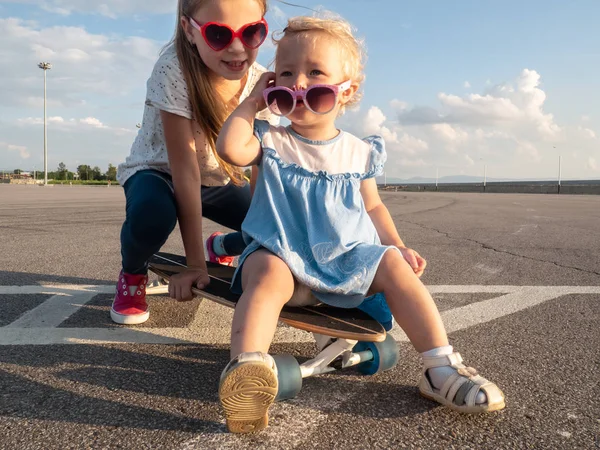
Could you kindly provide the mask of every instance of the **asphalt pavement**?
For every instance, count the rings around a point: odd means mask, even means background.
[[[161,295],[150,298],[151,320],[139,327],[121,327],[110,322],[109,311],[120,266],[119,231],[124,218],[124,197],[121,187],[45,187],[0,185],[0,449],[81,449],[85,448],[162,449],[383,449],[412,448],[435,449],[600,449],[600,196],[386,192],[381,194],[404,241],[429,261],[423,279],[440,308],[453,346],[484,376],[497,383],[506,395],[507,409],[493,414],[472,416],[455,413],[420,397],[416,388],[421,372],[418,355],[398,328],[392,331],[400,346],[400,363],[393,370],[371,377],[349,370],[306,379],[298,398],[272,406],[270,428],[258,434],[241,436],[227,433],[217,397],[218,378],[228,359],[228,337],[232,311],[207,300],[179,304]],[[313,357],[316,349],[310,334],[280,326],[271,353],[290,353],[302,361]],[[177,229],[162,250],[184,253]],[[207,221],[205,233],[221,228]]]

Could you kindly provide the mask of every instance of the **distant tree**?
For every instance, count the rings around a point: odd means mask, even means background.
[[[62,180],[67,180],[68,171],[65,164],[62,162],[60,162],[57,169],[57,179]]]
[[[91,169],[89,165],[79,165],[77,168],[77,172],[80,180],[84,180],[86,181],[90,180],[90,176],[93,175],[93,171]]]
[[[111,164],[108,165],[108,169],[106,172],[106,179],[112,181],[116,181],[117,179],[117,168]]]
[[[15,169],[13,173],[17,175],[20,175],[22,172],[22,170],[20,169]]]
[[[111,164],[109,164],[108,169],[105,175],[107,179],[108,180],[112,181],[116,181],[117,169],[116,167]]]
[[[103,180],[104,178],[103,174],[101,170],[98,166],[95,166],[92,170],[92,180]]]

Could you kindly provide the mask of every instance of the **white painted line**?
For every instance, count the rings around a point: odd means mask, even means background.
[[[478,285],[432,285],[427,287],[431,293],[500,293],[508,294],[507,293],[531,291],[542,292],[553,292],[558,296],[574,294],[600,294],[600,286],[512,286],[492,285],[488,286]]]
[[[571,287],[519,287],[509,294],[445,311],[441,314],[447,333],[463,330],[475,325],[488,322],[532,307],[547,301],[569,294],[600,294],[600,286],[575,286]],[[399,342],[409,342],[406,334],[399,327],[395,327],[390,334]],[[436,293],[453,291],[454,286],[437,286]],[[599,301],[600,297],[590,296],[589,299]]]
[[[123,343],[156,344],[175,344],[186,343],[186,341],[164,337],[154,333],[161,330],[149,329],[139,331],[132,329],[119,328],[115,329],[97,328],[32,328],[10,329],[5,327],[0,329],[0,345],[40,345],[63,344],[100,344]],[[145,330],[152,331],[152,334]]]
[[[0,286],[0,295],[4,294],[13,295],[42,294],[55,294],[68,293],[91,292],[98,294],[115,294],[115,286],[103,285],[65,285],[57,284],[55,285],[41,285],[19,286]]]
[[[230,341],[230,329],[228,325],[222,328],[193,329],[187,328],[51,328],[0,328],[0,346],[11,345],[41,345],[74,344],[193,344],[228,345]],[[288,327],[279,326],[277,330],[273,343],[288,343],[313,342],[312,334]]]
[[[188,343],[221,345],[229,345],[230,330],[228,322],[212,327],[203,327],[197,315],[193,322],[193,326],[182,328],[51,328],[48,324],[57,325],[97,293],[114,291],[114,287],[102,286],[87,286],[82,290],[71,286],[70,290],[74,295],[70,297],[57,295],[6,327],[0,328],[0,345],[23,345],[132,343],[147,344],[171,344]],[[593,301],[600,301],[600,286],[466,286],[440,285],[428,287],[433,294],[474,293],[495,293],[504,295],[443,312],[442,316],[448,333],[465,329],[478,324],[488,322],[562,296],[574,294],[592,294],[588,298]],[[312,334],[281,325],[277,330],[274,343],[313,342]],[[396,327],[391,333],[398,341],[407,341],[405,334]],[[37,286],[38,291],[48,288]],[[47,326],[33,329],[42,324]]]
[[[37,307],[29,311],[4,328],[52,328],[58,326],[76,312],[84,305],[93,299],[98,294],[95,292],[85,292],[72,295],[62,293],[54,296],[47,300]]]

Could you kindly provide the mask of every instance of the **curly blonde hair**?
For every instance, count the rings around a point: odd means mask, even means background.
[[[325,33],[336,41],[342,53],[343,67],[343,72],[345,76],[360,87],[365,80],[364,69],[366,61],[366,48],[363,40],[354,36],[355,29],[344,19],[334,13],[318,13],[323,17],[299,16],[289,19],[286,28],[282,31],[273,35],[273,41],[276,46],[286,37],[300,35],[314,40],[318,39],[318,33]],[[345,107],[351,107],[359,103],[362,97],[362,93],[359,89],[350,101],[346,103]]]

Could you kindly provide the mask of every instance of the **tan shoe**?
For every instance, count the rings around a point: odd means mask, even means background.
[[[497,411],[505,408],[505,400],[504,395],[497,385],[480,376],[474,368],[465,366],[459,353],[455,352],[449,355],[432,357],[423,357],[424,369],[419,389],[422,396],[462,413],[477,413]],[[449,366],[456,370],[456,373],[450,376],[439,391],[433,387],[427,374],[429,368]],[[480,404],[476,403],[477,394],[482,390],[487,399],[485,403]]]
[[[221,376],[219,391],[219,398],[225,413],[228,430],[233,433],[249,433],[261,430],[268,426],[268,409],[277,396],[278,388],[277,368],[274,359],[268,354],[256,352],[254,353],[244,353],[233,359],[226,367]]]

